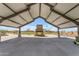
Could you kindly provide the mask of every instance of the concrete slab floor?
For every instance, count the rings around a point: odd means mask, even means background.
[[[32,38],[28,37],[24,37],[22,38],[16,38],[2,42],[0,44],[0,55],[3,56],[79,56],[79,47],[75,45],[74,46],[73,40],[72,40],[68,38],[36,38],[32,37],[34,38],[30,37]]]

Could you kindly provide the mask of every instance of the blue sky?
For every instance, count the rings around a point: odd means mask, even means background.
[[[36,25],[39,24],[39,25],[43,25],[43,28],[47,30],[52,30],[56,31],[57,29],[57,28],[51,25],[46,22],[44,22],[46,21],[41,18],[37,18],[36,20],[35,18],[35,21],[27,25],[22,27],[22,30],[26,30],[29,29],[34,30],[36,29]],[[26,28],[27,28],[27,29],[26,29]]]
[[[46,22],[41,18],[37,18],[36,20],[35,18],[35,21],[22,27],[21,30],[24,31],[28,29],[33,30],[37,29],[36,28],[36,25],[38,24],[41,25],[39,24],[43,25],[43,27],[44,29],[53,31],[57,31],[57,28],[51,25]],[[0,25],[0,30],[18,30],[15,28],[7,27],[1,26]],[[71,29],[66,29],[64,30],[63,28],[63,31],[76,31],[78,29],[74,28],[75,29],[69,28]]]

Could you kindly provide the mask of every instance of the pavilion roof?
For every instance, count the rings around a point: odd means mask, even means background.
[[[44,20],[58,28],[66,28],[77,27],[75,26],[79,25],[79,4],[77,3],[0,3],[0,25],[3,26],[17,27],[21,27],[25,25],[26,24],[31,23],[29,22],[35,21],[33,20],[39,17],[44,18],[42,19],[46,19]]]

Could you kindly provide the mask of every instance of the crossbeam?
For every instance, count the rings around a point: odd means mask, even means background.
[[[69,21],[65,22],[62,23],[57,25],[58,26],[71,22]],[[76,22],[79,18],[78,18],[76,19],[75,20]]]
[[[79,25],[79,22],[78,22],[73,19],[69,17],[64,14],[61,13],[56,10],[52,9],[53,8],[51,7],[55,7],[47,3],[46,5],[47,5],[51,8],[51,12],[52,11],[61,16],[65,18],[66,19],[67,19],[72,22],[76,24],[77,25]],[[79,6],[79,3],[78,5],[71,9],[71,10],[78,6]],[[67,12],[68,13],[70,10]]]
[[[10,18],[14,17],[30,9],[28,8],[26,8],[13,14],[1,19],[0,20],[3,21]],[[29,6],[29,7],[33,5],[34,5],[34,3],[27,6]]]
[[[71,18],[57,11],[53,9],[50,10],[60,15],[66,19],[67,19],[72,22],[76,24],[77,25],[79,25],[79,22],[78,22]]]
[[[76,5],[70,9],[66,12],[65,11],[64,15],[68,13],[79,6],[79,4]],[[56,18],[53,22],[54,22],[58,19],[62,17],[60,16]]]

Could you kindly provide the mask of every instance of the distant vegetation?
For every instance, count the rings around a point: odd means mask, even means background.
[[[65,32],[61,31],[60,34],[64,36],[73,36],[73,37],[77,36],[77,32]],[[29,30],[31,31],[27,30],[29,31],[21,31],[21,34],[26,35],[35,35],[35,31]],[[7,33],[14,34],[18,34],[18,31],[10,31],[4,30],[0,30],[0,33]],[[59,34],[55,31],[44,31],[44,34],[52,35],[56,35]]]
[[[1,33],[9,33],[14,34],[18,34],[18,31],[12,31],[4,30],[0,30]]]
[[[26,35],[34,35],[36,33],[33,31],[22,31],[21,34]]]
[[[34,35],[35,33],[35,31],[22,31],[21,33],[25,35]],[[51,31],[47,31],[43,33],[46,34],[52,34],[57,35],[57,32]]]

